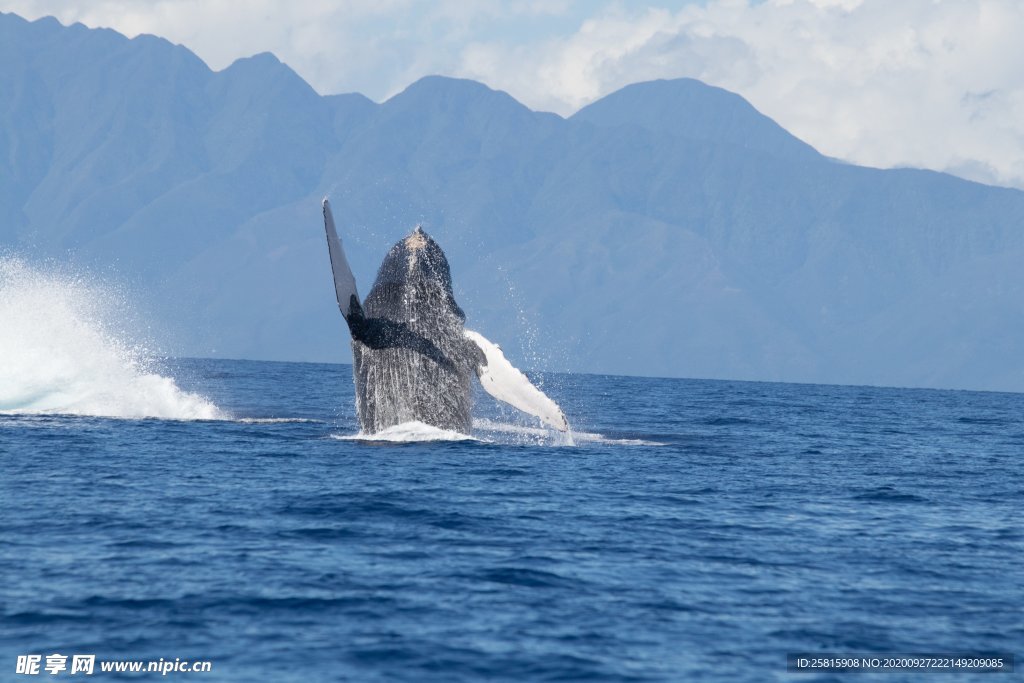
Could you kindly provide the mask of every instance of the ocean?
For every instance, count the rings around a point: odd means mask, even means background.
[[[798,664],[915,655],[1014,655],[1024,643],[1024,538],[1020,521],[1024,503],[1024,395],[1012,394],[559,374],[531,377],[566,411],[572,436],[550,431],[478,390],[473,432],[461,435],[411,423],[372,437],[359,434],[350,366],[167,358],[140,330],[128,291],[82,274],[5,257],[0,259],[0,681],[96,675],[99,679],[243,681],[682,681],[847,680],[850,675]],[[891,668],[868,679],[918,680],[921,673]],[[947,668],[958,681],[992,675]]]
[[[1020,653],[1023,645],[1024,394],[577,375],[532,375],[563,408],[575,432],[571,440],[550,433],[479,394],[474,432],[463,437],[412,426],[388,440],[357,438],[350,366],[217,360],[169,360],[156,367],[80,367],[73,382],[28,363],[30,348],[22,360],[1,359],[0,427],[0,680],[34,680],[15,673],[26,656],[95,654],[97,680],[156,680],[160,673],[100,673],[100,661],[210,662],[210,672],[169,672],[167,681],[681,681],[850,680],[845,673],[786,673],[789,653]],[[864,680],[920,680],[920,673],[866,674]],[[55,397],[75,415],[53,414]],[[960,671],[954,680],[992,679]],[[132,414],[140,405],[161,419]],[[42,679],[73,678],[68,670]]]

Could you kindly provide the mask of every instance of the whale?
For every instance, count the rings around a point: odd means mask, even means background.
[[[336,227],[330,202],[324,197],[322,208],[336,299],[351,336],[356,410],[362,434],[374,434],[403,423],[419,422],[441,429],[468,434],[472,428],[473,376],[489,395],[539,419],[544,426],[567,433],[570,427],[561,408],[506,359],[500,347],[477,332],[465,328],[466,316],[454,298],[450,268],[446,255],[436,241],[419,226],[389,250],[379,268],[375,282],[365,300],[360,301],[355,280]]]

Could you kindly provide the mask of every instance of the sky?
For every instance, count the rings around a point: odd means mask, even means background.
[[[473,78],[508,93],[531,108],[567,114],[629,83],[660,78],[691,77],[741,94],[758,109],[825,154],[858,164],[881,167],[911,166],[946,171],[981,182],[1024,188],[1024,3],[1017,0],[679,0],[660,2],[620,2],[604,0],[213,0],[0,0],[0,9],[32,19],[51,14],[63,22],[113,28],[131,37],[147,32],[187,46],[218,71],[238,58],[270,50],[323,94],[360,92],[380,102],[426,74]]]

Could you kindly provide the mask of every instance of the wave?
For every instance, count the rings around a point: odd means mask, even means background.
[[[608,437],[598,433],[582,432],[574,431],[565,433],[543,428],[496,422],[488,419],[475,419],[473,423],[474,429],[484,432],[501,433],[512,435],[519,435],[532,442],[558,446],[570,446],[586,444],[595,444],[629,446],[663,446],[663,443],[639,439],[620,439]]]
[[[239,418],[231,418],[233,422],[241,424],[280,424],[303,423],[320,423],[323,421],[318,419],[297,417],[281,418],[271,417],[263,418],[257,417]]]
[[[158,373],[155,356],[123,329],[127,326],[126,300],[113,288],[80,275],[35,267],[16,257],[0,256],[0,414],[60,414],[123,418],[156,418],[182,420],[225,420],[228,416],[204,396],[181,390],[173,379]]]
[[[576,446],[576,432],[563,432],[542,427],[531,427],[514,424],[497,422],[486,418],[478,418],[473,420],[474,430],[488,435],[492,440],[524,444],[558,446]]]
[[[558,447],[568,447],[585,444],[595,444],[619,446],[662,446],[662,443],[638,439],[617,439],[594,433],[582,432],[562,432],[549,429],[497,422],[487,419],[474,419],[473,424],[473,434],[469,435],[456,431],[442,429],[417,421],[403,423],[374,434],[361,433],[350,435],[332,434],[330,438],[347,441],[404,443],[472,441],[482,443],[493,443]]]
[[[411,421],[390,427],[380,432],[368,435],[361,433],[353,435],[330,435],[333,439],[378,442],[392,442],[399,443],[424,442],[479,441],[475,437],[451,430],[447,430],[432,426],[419,421]]]

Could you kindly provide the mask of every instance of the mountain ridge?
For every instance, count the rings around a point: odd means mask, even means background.
[[[367,292],[386,248],[420,222],[446,249],[468,325],[498,342],[521,366],[621,374],[1024,390],[1024,361],[1013,351],[1024,325],[1018,312],[1024,278],[1013,265],[1024,253],[1024,194],[924,170],[864,168],[827,159],[734,94],[688,79],[632,84],[565,118],[531,110],[503,92],[469,80],[426,76],[381,104],[357,94],[320,96],[288,66],[266,52],[213,72],[187,49],[170,43],[0,13],[0,88],[13,94],[0,121],[0,245],[104,269],[116,263],[147,308],[177,334],[173,348],[182,355],[347,361],[347,332],[333,302],[318,203],[330,194],[362,293]]]
[[[570,119],[589,122],[604,126],[637,125],[650,130],[700,140],[712,140],[798,160],[821,157],[819,152],[784,129],[773,120],[756,110],[746,99],[735,93],[688,78],[654,80],[627,85],[581,108]],[[682,119],[673,123],[672,118]]]

